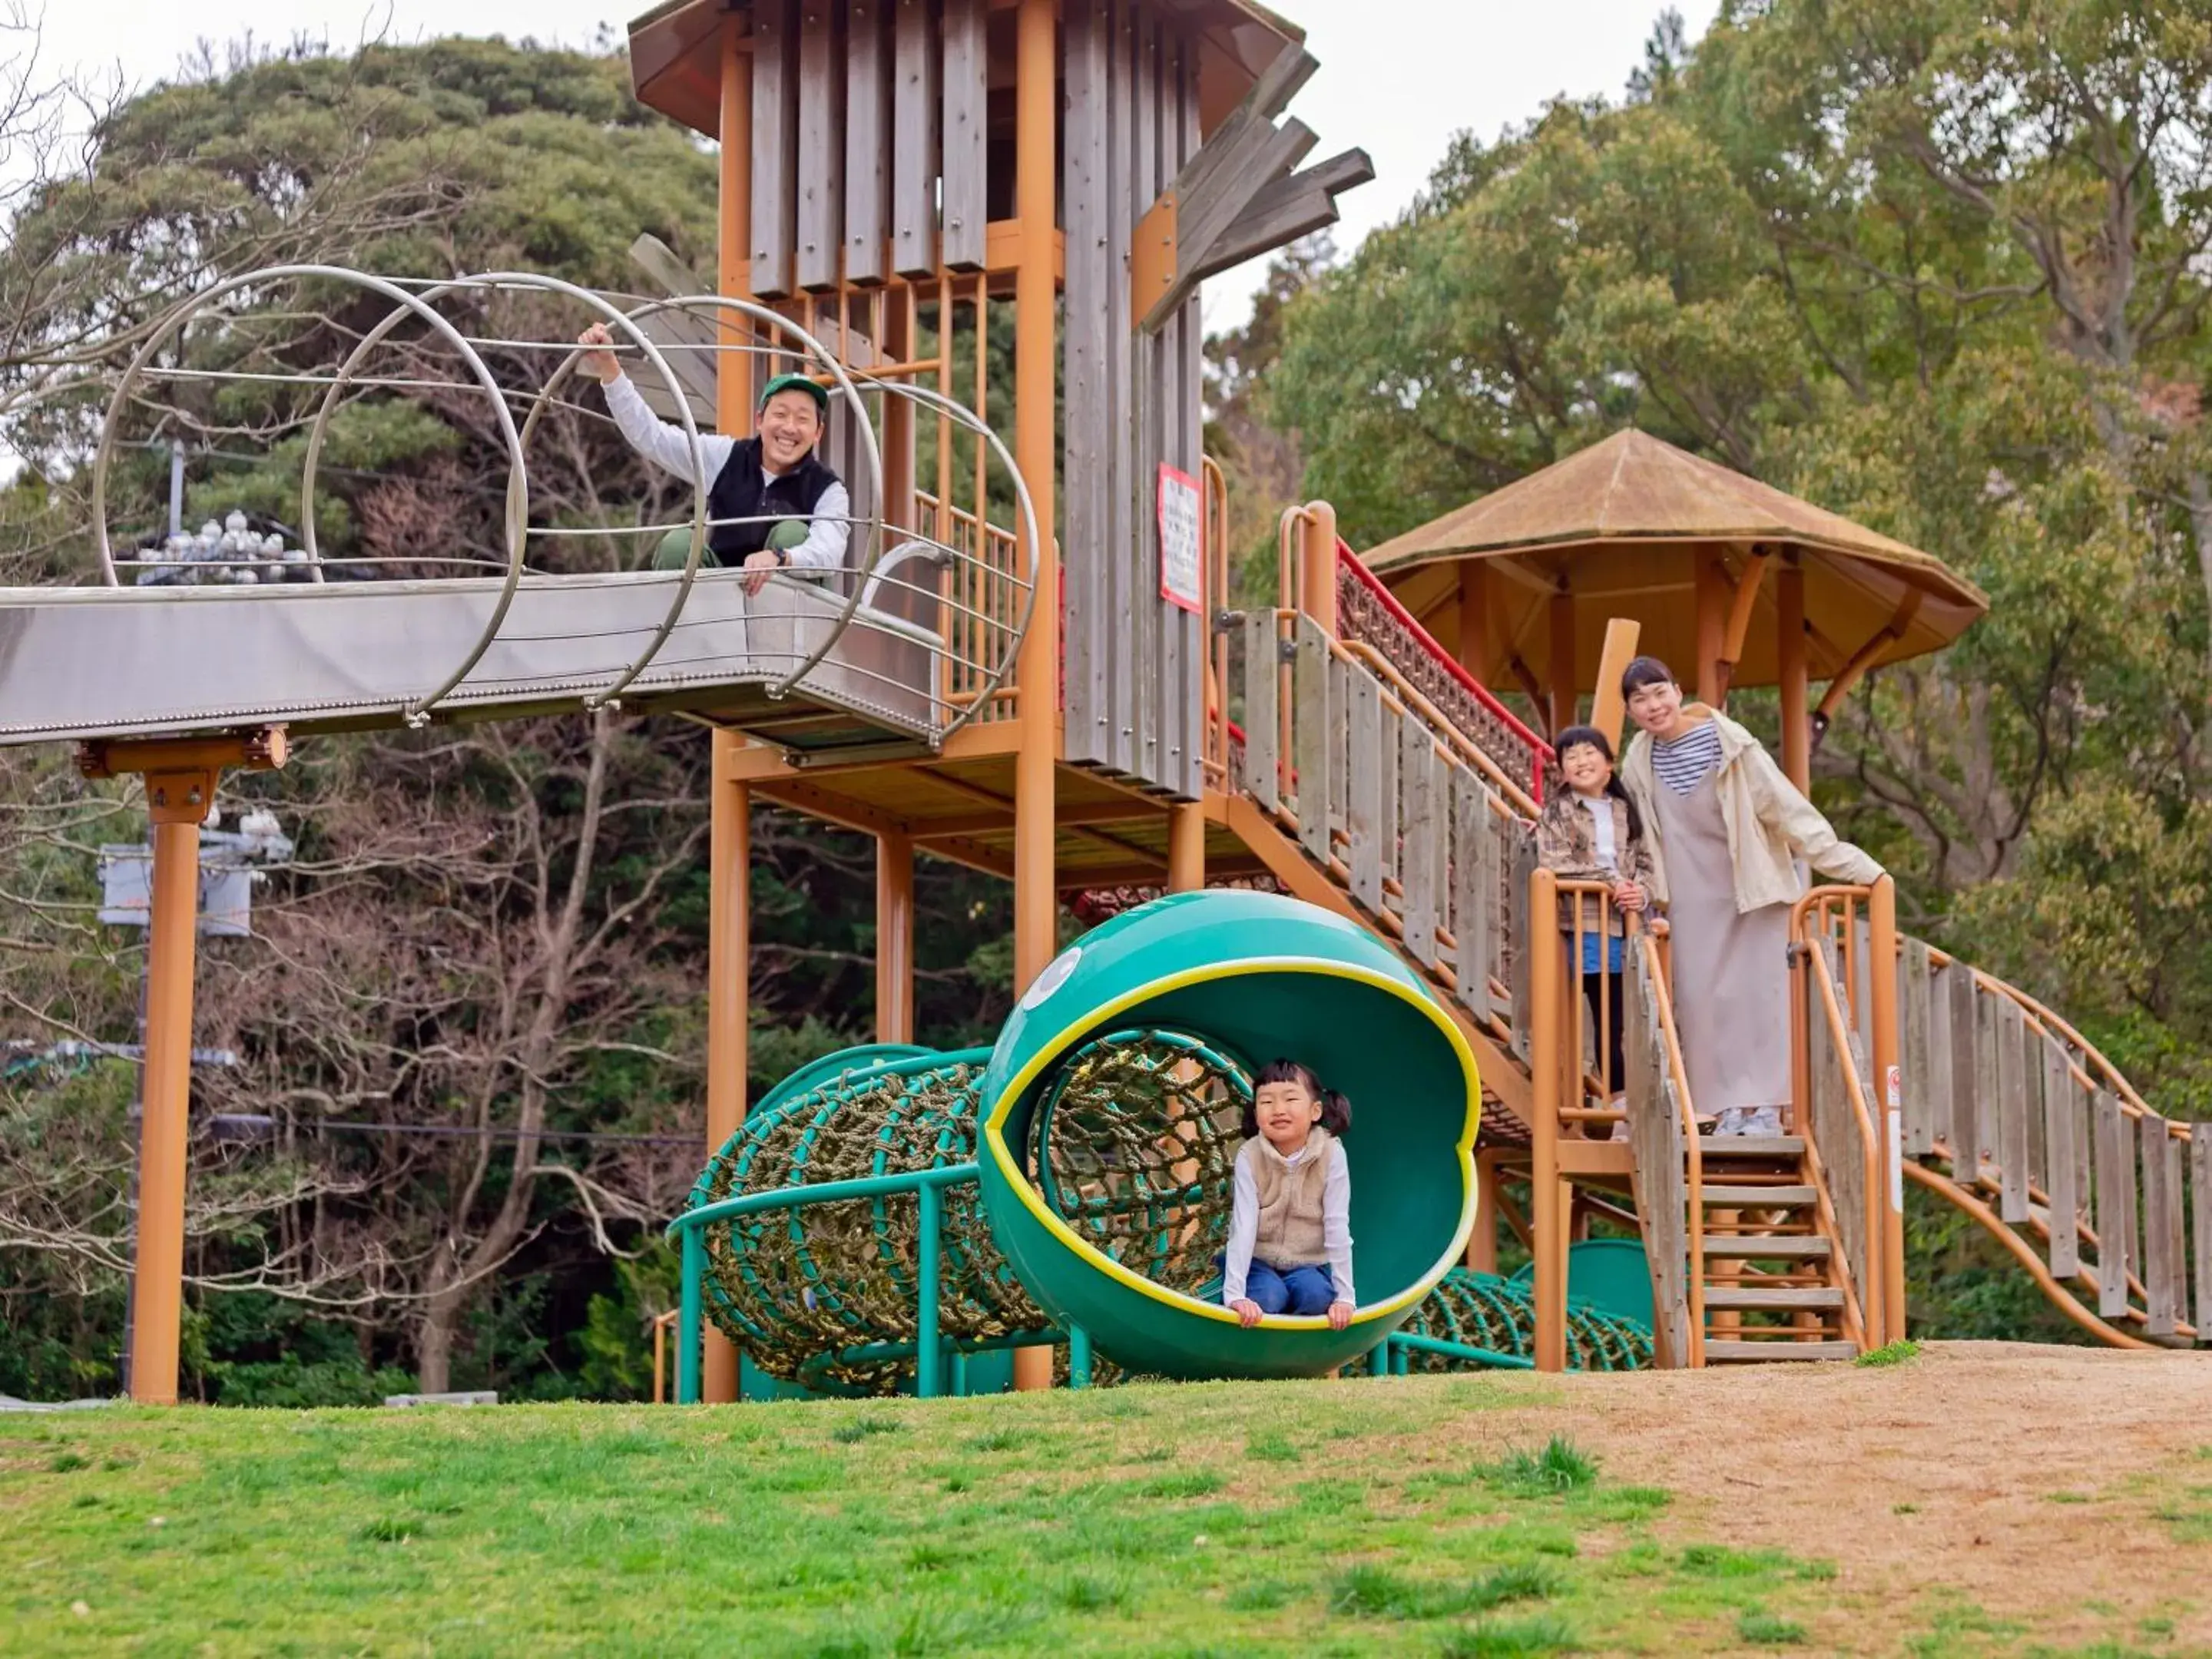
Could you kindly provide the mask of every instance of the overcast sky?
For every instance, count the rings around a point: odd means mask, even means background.
[[[1367,230],[1394,217],[1420,188],[1453,132],[1468,128],[1486,137],[1530,116],[1553,94],[1619,94],[1665,0],[1270,0],[1277,9],[1304,26],[1321,69],[1292,108],[1320,137],[1316,158],[1360,144],[1375,160],[1376,180],[1344,197],[1339,246],[1348,251]],[[49,67],[120,71],[129,84],[142,86],[170,76],[202,38],[220,44],[247,35],[277,44],[302,33],[342,49],[368,37],[409,40],[449,33],[505,36],[583,47],[625,22],[633,8],[615,0],[207,0],[172,11],[143,0],[28,0],[44,16],[44,50]],[[1261,261],[1207,284],[1206,319],[1217,329],[1242,320]],[[1717,0],[1677,0],[1693,37],[1710,23]]]

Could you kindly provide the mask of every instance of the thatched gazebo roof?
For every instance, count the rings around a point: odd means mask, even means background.
[[[1778,583],[1763,579],[1778,563],[1802,572],[1808,671],[1821,680],[1942,649],[1989,609],[1985,594],[1935,556],[1644,434],[1628,429],[1368,551],[1365,562],[1438,639],[1498,676],[1553,685],[1552,646],[1565,629],[1553,602],[1565,593],[1572,604],[1576,690],[1593,690],[1607,618],[1632,617],[1642,623],[1642,649],[1679,666],[1686,683],[1700,657],[1700,588],[1709,641],[1717,606],[1734,686],[1778,683]],[[1464,619],[1478,616],[1488,637],[1471,652],[1457,639]],[[1479,569],[1485,576],[1472,600],[1463,592],[1462,576]]]

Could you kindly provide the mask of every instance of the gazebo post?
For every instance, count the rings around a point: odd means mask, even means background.
[[[1549,712],[1550,734],[1553,737],[1574,722],[1577,708],[1576,636],[1573,594],[1565,590],[1553,593],[1549,603]]]
[[[1727,612],[1730,594],[1725,580],[1722,551],[1717,546],[1700,545],[1694,553],[1695,641],[1695,692],[1698,701],[1716,708],[1724,702],[1727,690],[1722,678]]]
[[[1480,684],[1492,684],[1493,665],[1490,647],[1490,614],[1487,566],[1481,561],[1463,562],[1459,571],[1459,617],[1458,655],[1461,664]]]
[[[1781,737],[1784,772],[1801,792],[1808,792],[1811,736],[1804,603],[1804,574],[1795,551],[1784,554],[1784,561],[1778,574],[1777,597]]]

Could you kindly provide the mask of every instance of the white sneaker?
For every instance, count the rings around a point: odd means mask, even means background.
[[[1719,1113],[1713,1133],[1719,1136],[1771,1136],[1782,1133],[1779,1106],[1724,1109]]]

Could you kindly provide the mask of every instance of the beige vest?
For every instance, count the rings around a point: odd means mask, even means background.
[[[1324,1196],[1332,1137],[1317,1124],[1310,1132],[1305,1151],[1293,1167],[1261,1136],[1246,1143],[1259,1204],[1258,1228],[1254,1249],[1255,1259],[1279,1268],[1318,1264],[1328,1261],[1323,1213]]]

